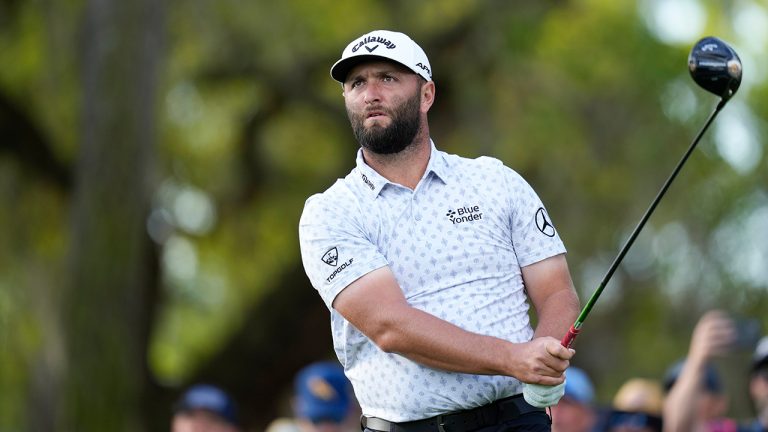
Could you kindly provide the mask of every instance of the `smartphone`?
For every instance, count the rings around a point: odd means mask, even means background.
[[[736,336],[733,342],[732,346],[734,350],[753,350],[756,346],[762,334],[761,324],[759,320],[750,318],[734,318],[734,324],[736,331]]]

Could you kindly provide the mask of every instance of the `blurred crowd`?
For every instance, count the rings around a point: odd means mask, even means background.
[[[344,374],[343,369],[337,361],[319,361],[310,364],[298,371],[294,379],[290,401],[291,417],[277,417],[267,427],[265,432],[354,432],[360,430],[360,411],[350,383]],[[171,424],[171,432],[246,432],[239,421],[237,405],[232,397],[222,388],[206,384],[200,384],[188,388],[173,409]]]
[[[566,372],[565,394],[550,411],[553,432],[768,432],[768,336],[760,337],[759,325],[750,327],[720,311],[714,310],[704,314],[694,328],[686,357],[672,364],[662,377],[629,377],[614,393],[610,403],[598,403],[593,381],[585,370],[573,364]],[[319,361],[305,366],[295,376],[290,404],[293,416],[276,418],[267,427],[265,432],[360,432],[360,411],[350,384],[337,361]],[[237,405],[226,391],[216,386],[202,384],[189,387],[172,409],[171,432],[246,432],[239,423]],[[749,418],[728,418],[729,399],[723,379],[713,359],[737,348],[750,348],[752,352],[750,364],[744,366],[753,416]]]
[[[566,372],[565,394],[552,411],[553,432],[768,432],[768,335],[759,339],[759,326],[754,322],[741,322],[716,309],[703,315],[694,328],[686,357],[672,364],[662,377],[630,377],[620,386],[607,406],[596,402],[594,385],[587,373],[578,367],[572,366]],[[750,365],[745,365],[748,387],[745,391],[749,395],[753,417],[740,419],[726,417],[729,410],[729,399],[723,379],[714,361],[716,357],[744,348],[753,349]]]

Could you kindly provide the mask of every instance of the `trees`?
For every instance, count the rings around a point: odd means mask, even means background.
[[[155,177],[158,72],[162,56],[165,11],[163,2],[147,1],[119,2],[121,1],[89,1],[85,11],[82,74],[83,102],[82,129],[72,197],[71,239],[61,316],[67,363],[61,382],[61,421],[67,430],[139,430],[144,428],[143,409],[149,374],[145,362],[158,286],[157,255],[145,228]]]

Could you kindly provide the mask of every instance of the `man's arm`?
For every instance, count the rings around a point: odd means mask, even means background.
[[[525,343],[513,343],[498,338],[470,332],[409,305],[391,270],[387,266],[366,274],[342,290],[333,302],[333,306],[337,311],[385,352],[396,353],[427,366],[455,372],[512,376],[524,382],[548,385],[557,385],[563,381],[562,373],[573,353],[560,345],[558,340],[553,338],[541,338]]]
[[[571,279],[564,253],[543,260],[522,268],[522,274],[527,293],[537,314],[537,324],[534,337],[550,336],[561,340],[575,321],[579,313],[579,300]]]

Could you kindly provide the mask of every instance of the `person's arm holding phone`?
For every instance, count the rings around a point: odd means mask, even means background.
[[[713,310],[706,313],[701,317],[693,331],[689,351],[682,368],[678,376],[665,399],[663,410],[664,423],[663,427],[665,432],[681,431],[696,431],[704,426],[700,424],[701,420],[697,417],[698,399],[701,393],[707,366],[711,358],[724,354],[732,350],[736,335],[736,327],[733,320],[724,312],[719,310]]]

